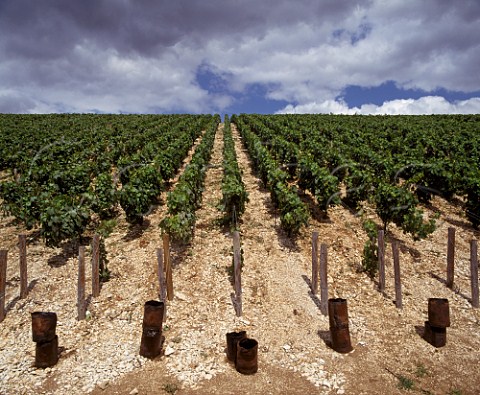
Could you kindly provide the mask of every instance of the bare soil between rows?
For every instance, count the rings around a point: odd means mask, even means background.
[[[233,127],[238,159],[249,196],[249,201],[239,226],[244,257],[242,277],[243,295],[243,317],[236,317],[231,298],[233,290],[228,273],[232,258],[232,238],[230,230],[219,225],[222,214],[218,209],[221,196],[223,129],[220,125],[206,178],[202,207],[198,210],[194,240],[188,247],[172,247],[175,299],[167,304],[164,350],[168,347],[172,353],[144,363],[128,372],[120,371],[116,378],[97,382],[92,394],[101,394],[403,394],[412,380],[408,393],[439,394],[478,394],[480,379],[480,312],[469,304],[469,240],[480,236],[468,224],[460,208],[436,197],[426,213],[441,212],[438,228],[427,240],[415,242],[393,227],[389,237],[399,240],[403,291],[403,310],[395,309],[391,248],[387,246],[387,285],[384,295],[377,291],[375,282],[359,270],[366,233],[362,230],[360,217],[342,207],[333,207],[326,218],[314,214],[309,224],[294,241],[284,234],[268,193],[256,176],[237,132]],[[100,297],[91,303],[92,320],[78,323],[75,319],[76,257],[60,249],[51,250],[29,237],[28,254],[31,291],[26,301],[15,300],[18,284],[16,245],[18,233],[25,231],[8,219],[2,221],[0,232],[1,247],[10,249],[7,279],[8,316],[0,326],[3,347],[17,347],[20,360],[31,360],[34,348],[29,331],[29,313],[37,309],[57,309],[65,324],[59,335],[60,343],[68,349],[55,368],[40,380],[26,380],[23,393],[82,393],[82,379],[67,389],[65,383],[74,375],[72,358],[100,370],[96,354],[113,347],[130,357],[137,352],[140,342],[143,301],[158,298],[155,249],[162,246],[158,224],[166,213],[166,206],[160,206],[152,211],[142,227],[129,227],[121,216],[114,232],[106,241],[112,279],[103,285]],[[330,346],[328,317],[321,314],[317,296],[310,292],[311,264],[311,233],[319,231],[319,241],[328,245],[328,269],[329,297],[342,297],[348,300],[350,333],[354,350],[348,354],[337,354]],[[259,342],[258,373],[249,377],[239,374],[225,357],[225,333],[242,329]],[[422,328],[427,317],[427,300],[432,297],[449,298],[451,325],[447,330],[447,345],[436,349],[422,339]],[[447,230],[454,225],[457,231],[455,293],[445,287]],[[5,394],[22,393],[14,382],[1,386]],[[364,215],[375,219],[373,211],[366,207]]]

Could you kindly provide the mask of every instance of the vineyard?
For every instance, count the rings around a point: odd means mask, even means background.
[[[240,114],[222,119],[215,115],[0,115],[0,202],[3,215],[0,230],[0,249],[8,252],[3,320],[0,324],[0,393],[175,393],[179,394],[240,393],[303,393],[348,394],[392,393],[473,394],[478,393],[478,351],[480,347],[480,318],[471,268],[480,219],[480,116],[365,116]],[[138,355],[144,302],[159,298],[158,248],[163,246],[168,234],[174,293],[168,301],[163,333],[165,340],[161,357],[151,361]],[[312,235],[316,231],[328,273],[319,275],[328,285],[329,298],[347,298],[353,351],[343,355],[332,349],[328,318],[322,308],[323,300],[314,288]],[[34,367],[35,347],[31,339],[30,312],[53,311],[58,313],[59,364],[41,370]],[[253,376],[240,376],[225,358],[225,333],[242,329],[259,341],[258,373]],[[100,272],[96,274],[87,266],[87,282],[98,275],[102,287],[98,296],[86,294],[86,319],[77,319],[77,263],[79,248],[86,247],[87,264],[93,255],[92,238],[100,239]],[[435,348],[422,337],[428,298],[449,298],[451,321],[445,347]],[[232,232],[240,232],[243,313],[239,315],[234,298]],[[396,307],[392,243],[399,248],[404,308]],[[456,231],[454,284],[447,282],[447,249],[451,233]],[[28,285],[19,273],[19,235],[26,235]],[[379,251],[385,251],[386,286],[380,286],[378,277]]]

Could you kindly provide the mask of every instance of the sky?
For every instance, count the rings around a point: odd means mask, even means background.
[[[470,0],[167,0],[0,0],[0,113],[218,113],[222,114],[259,113],[429,114],[436,113],[480,113],[480,0]]]

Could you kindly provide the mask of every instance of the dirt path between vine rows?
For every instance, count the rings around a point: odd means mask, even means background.
[[[156,248],[162,245],[161,231],[158,225],[167,212],[166,199],[168,191],[175,187],[176,181],[190,160],[202,138],[198,137],[174,179],[160,198],[160,205],[152,206],[142,225],[128,225],[121,209],[114,221],[114,229],[105,242],[109,268],[111,272],[111,279],[102,285],[100,296],[96,298],[91,297],[91,253],[90,240],[86,236],[82,242],[86,247],[86,274],[87,320],[77,321],[77,256],[75,243],[65,243],[59,248],[46,248],[36,229],[27,231],[11,217],[3,218],[0,224],[0,247],[8,250],[6,301],[7,316],[0,326],[0,394],[29,394],[33,393],[78,394],[90,393],[95,387],[105,387],[115,379],[141,367],[149,368],[149,361],[138,355],[143,305],[146,300],[158,298],[158,285],[156,273]],[[30,313],[36,311],[53,311],[58,316],[57,331],[61,352],[59,361],[53,368],[37,369],[33,366],[36,348],[31,338],[31,320]],[[18,250],[18,236],[21,232],[27,235],[27,254],[29,293],[26,299],[19,299]]]
[[[278,220],[273,216],[268,193],[260,187],[258,180],[253,174],[247,155],[236,136],[237,154],[250,200],[240,226],[242,245],[244,250],[243,289],[243,316],[237,318],[230,296],[233,290],[227,270],[232,261],[232,233],[218,225],[222,215],[217,207],[221,197],[223,130],[222,125],[217,134],[209,169],[206,174],[205,189],[201,208],[196,213],[195,237],[185,259],[174,270],[175,299],[168,306],[168,313],[165,348],[167,355],[155,363],[160,369],[150,367],[142,372],[133,372],[119,382],[108,387],[103,393],[123,393],[126,384],[140,393],[153,393],[160,388],[178,388],[178,394],[274,394],[283,393],[287,387],[289,393],[317,393],[323,384],[340,389],[342,379],[322,371],[323,360],[319,357],[317,329],[313,319],[320,314],[308,296],[307,285],[302,277],[306,263],[299,254],[291,252],[280,244]],[[243,376],[227,361],[225,353],[225,334],[234,330],[246,330],[248,335],[259,342],[259,372],[253,376]],[[303,342],[306,333],[310,333],[313,340],[308,345]],[[302,321],[302,330],[298,332],[296,319]],[[291,294],[294,289],[302,290],[296,296]],[[302,374],[311,376],[309,382]],[[290,284],[293,277],[296,284]]]

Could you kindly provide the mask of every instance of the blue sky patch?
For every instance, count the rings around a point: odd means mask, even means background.
[[[240,92],[232,91],[229,87],[227,78],[228,74],[215,73],[209,65],[204,64],[197,69],[196,78],[197,83],[201,88],[206,90],[211,94],[219,94],[232,96],[234,99],[234,105],[228,107],[222,111],[228,114],[252,113],[267,114],[273,113],[285,107],[289,102],[282,100],[267,99],[268,92],[275,87],[262,84],[249,84],[244,91]]]
[[[243,113],[247,113],[270,114],[284,108],[289,102],[282,100],[277,100],[269,99],[266,97],[271,88],[262,84],[252,84],[247,87],[245,91],[241,93],[233,94],[235,98],[235,104],[226,110],[229,113],[234,113],[238,114]]]
[[[215,94],[222,94],[229,93],[227,75],[221,75],[216,73],[212,70],[212,66],[204,63],[197,69],[196,76],[196,80],[200,87],[210,93]]]
[[[447,101],[452,102],[459,100],[466,100],[475,96],[480,96],[480,91],[467,93],[463,92],[454,92],[443,89],[438,89],[429,92],[415,89],[402,89],[397,87],[394,81],[388,81],[378,86],[372,87],[364,87],[356,85],[351,85],[345,88],[344,92],[336,98],[338,99],[342,98],[347,103],[350,108],[355,107],[360,107],[364,104],[374,104],[378,106],[382,105],[384,102],[401,99],[418,99],[425,96],[443,96]]]

